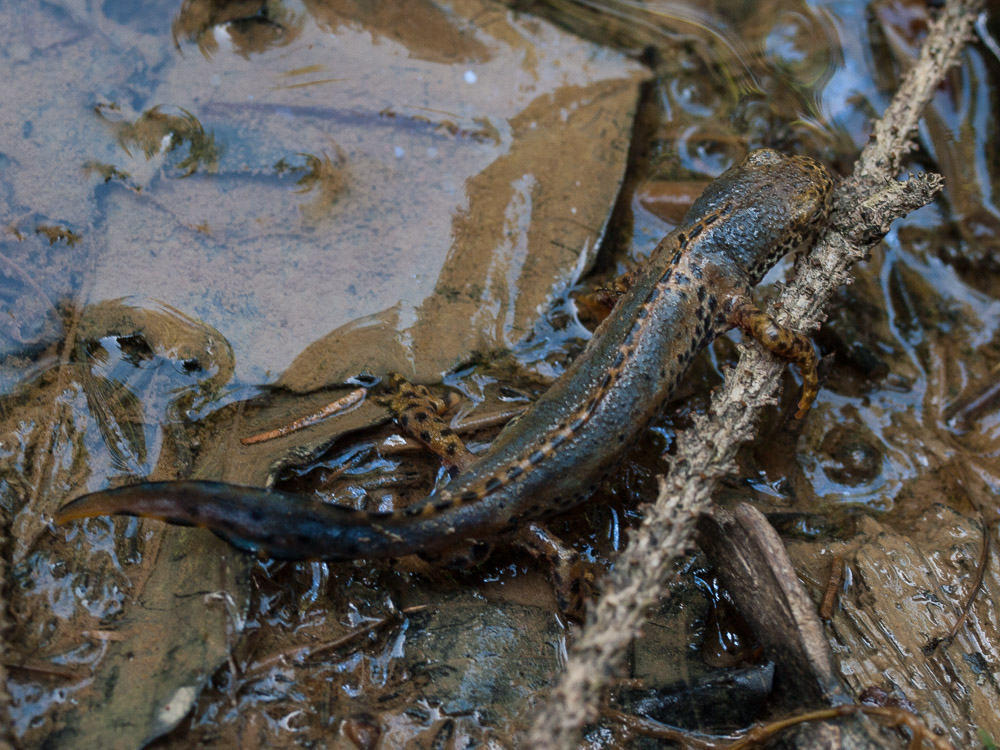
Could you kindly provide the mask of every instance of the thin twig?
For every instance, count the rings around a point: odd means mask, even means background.
[[[826,589],[819,610],[819,617],[826,622],[832,619],[833,613],[836,606],[837,596],[843,579],[844,571],[844,561],[843,556],[838,554],[834,556],[831,562],[831,570]]]
[[[953,625],[946,639],[949,642],[954,639],[968,617],[974,602],[981,590],[984,582],[986,572],[988,568],[991,551],[991,542],[992,530],[980,513],[980,521],[983,531],[982,545],[978,561],[975,582],[963,605],[959,616]]]
[[[426,609],[429,605],[415,605],[390,614],[377,620],[371,622],[338,638],[318,644],[310,644],[288,648],[263,658],[251,665],[245,672],[244,676],[252,676],[268,670],[277,665],[287,663],[306,656],[315,657],[321,654],[337,651],[360,640],[364,637],[391,624],[401,623],[409,616]]]
[[[332,416],[339,414],[361,402],[367,394],[367,389],[360,387],[342,397],[328,404],[316,412],[279,427],[241,439],[240,442],[244,445],[251,445],[269,441],[298,431]]]
[[[713,400],[709,417],[702,417],[678,440],[677,455],[666,478],[662,479],[658,499],[616,563],[578,641],[574,645],[558,684],[536,719],[527,745],[538,750],[570,750],[578,746],[583,725],[596,717],[604,689],[621,668],[628,645],[639,633],[648,607],[665,595],[676,563],[692,543],[695,518],[708,509],[715,483],[730,470],[738,447],[753,438],[756,421],[765,405],[772,404],[783,366],[757,347],[743,347],[740,363]],[[894,181],[923,107],[969,38],[981,6],[980,0],[950,0],[933,26],[917,60],[857,162],[853,175],[836,190],[830,226],[782,295],[776,317],[784,325],[803,332],[816,328],[823,318],[822,310],[839,286],[850,279],[849,270],[880,239],[893,220],[930,201],[942,185],[939,176],[923,176],[901,183]]]
[[[923,649],[925,654],[931,654],[939,648],[948,648],[954,640],[970,615],[974,602],[981,592],[990,563],[992,551],[992,538],[995,526],[987,521],[987,517],[978,496],[978,482],[972,482],[968,464],[963,463],[955,464],[952,476],[957,492],[963,494],[975,511],[982,531],[982,541],[972,586],[960,608],[958,616],[946,636],[932,639]]]
[[[953,744],[946,738],[935,734],[916,714],[901,707],[848,704],[839,706],[811,711],[764,724],[755,725],[735,740],[679,730],[617,711],[605,710],[605,715],[624,726],[629,732],[655,738],[668,740],[690,750],[745,750],[763,746],[768,739],[791,727],[812,722],[826,721],[860,713],[875,718],[885,725],[894,728],[906,728],[912,735],[911,748],[918,748],[926,744],[935,750],[955,750]]]
[[[954,402],[945,409],[942,415],[946,423],[952,424],[959,429],[964,430],[969,429],[981,416],[994,408],[1000,401],[1000,364],[997,364],[983,382],[978,384],[970,394],[961,398]]]
[[[12,662],[4,661],[0,663],[6,670],[25,672],[78,682],[87,678],[90,674],[81,670],[52,664],[45,662],[34,663],[24,662]]]

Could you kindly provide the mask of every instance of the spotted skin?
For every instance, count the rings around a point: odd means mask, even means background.
[[[56,514],[59,522],[96,515],[130,514],[209,528],[235,545],[274,558],[341,560],[396,557],[413,553],[435,554],[460,542],[471,544],[516,531],[532,520],[557,514],[585,500],[658,414],[697,352],[715,337],[738,324],[751,335],[774,339],[750,310],[750,290],[782,255],[812,236],[826,212],[832,181],[826,169],[815,161],[762,148],[707,187],[680,227],[662,240],[628,285],[585,349],[560,378],[520,418],[503,430],[487,452],[424,500],[397,512],[366,512],[281,492],[217,483],[189,481],[145,484],[94,493],[74,500]],[[779,346],[807,368],[815,355],[795,338],[793,346]],[[404,400],[400,405],[400,416],[420,419]],[[799,411],[807,409],[813,393],[808,383]]]
[[[408,382],[400,375],[393,373],[388,379],[389,395],[383,399],[394,419],[405,431],[427,448],[439,456],[451,475],[455,475],[474,463],[475,457],[466,447],[461,439],[440,416],[446,409],[446,404],[431,394],[426,387]]]
[[[566,545],[542,524],[537,522],[530,522],[516,533],[513,541],[547,566],[559,610],[565,615],[580,622],[584,621],[586,612],[585,605],[592,596],[594,588],[594,575],[591,567],[586,564],[576,550]]]
[[[413,438],[439,457],[449,470],[463,471],[475,463],[476,457],[441,417],[445,410],[445,403],[432,395],[425,387],[412,384],[396,373],[387,378],[388,395],[383,398],[397,423]],[[559,610],[571,619],[582,622],[585,615],[585,602],[591,598],[594,576],[577,551],[567,546],[538,521],[531,521],[514,532],[511,542],[527,551],[547,567]],[[492,550],[492,545],[476,540],[465,540],[448,549],[446,555],[436,556],[431,561],[457,569],[464,569],[484,561]]]
[[[748,336],[756,340],[774,355],[797,364],[803,379],[803,388],[795,418],[800,419],[805,415],[819,391],[819,384],[816,359],[811,341],[806,337],[780,325],[767,313],[755,307],[749,300],[741,299],[735,304],[731,314],[732,323]]]

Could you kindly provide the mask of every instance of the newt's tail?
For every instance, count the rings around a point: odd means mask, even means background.
[[[394,514],[362,511],[288,493],[216,482],[180,481],[141,484],[96,492],[75,499],[56,513],[55,521],[59,524],[88,517],[108,515],[129,515],[160,520],[172,524],[207,528],[238,548],[277,559],[342,561],[363,558],[402,556],[417,551],[396,531]]]

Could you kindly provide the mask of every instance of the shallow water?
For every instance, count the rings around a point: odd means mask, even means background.
[[[574,299],[648,254],[706,183],[751,148],[763,145],[814,156],[846,174],[926,28],[922,3],[534,4],[515,13],[486,2],[379,4],[344,2],[238,4],[223,12],[208,3],[101,4],[1,5],[6,109],[0,119],[1,295],[8,313],[0,323],[0,496],[8,531],[6,591],[14,624],[5,638],[13,737],[22,746],[131,746],[160,737],[158,745],[379,746],[508,745],[558,667],[574,631],[555,615],[551,590],[530,558],[502,549],[482,568],[454,574],[417,563],[340,565],[255,562],[207,534],[123,518],[50,527],[52,511],[79,493],[129,479],[191,477],[265,483],[384,508],[419,497],[441,474],[435,462],[402,447],[373,402],[283,439],[248,448],[237,439],[295,420],[343,394],[349,377],[398,370],[424,382],[445,382],[485,417],[508,415],[560,373],[588,338]],[[994,600],[1000,567],[993,561],[969,622],[949,649],[923,656],[927,640],[944,635],[971,586],[984,523],[994,525],[1000,474],[1000,249],[997,245],[995,87],[1000,64],[994,22],[987,22],[928,109],[908,171],[940,171],[948,180],[942,198],[897,224],[838,300],[815,341],[830,360],[821,396],[802,425],[785,419],[798,387],[789,376],[783,398],[723,496],[757,501],[787,535],[802,578],[819,599],[833,552],[845,555],[848,583],[829,633],[851,691],[875,685],[901,693],[962,745],[974,741],[976,728],[1000,737]],[[655,491],[661,456],[736,357],[732,337],[719,341],[698,359],[665,415],[597,498],[551,527],[599,568],[608,565]],[[709,607],[692,578],[657,616],[632,661],[632,673],[665,685],[710,671],[697,649]],[[496,425],[466,432],[472,446],[487,444]],[[590,735],[591,746],[614,746],[613,726]]]

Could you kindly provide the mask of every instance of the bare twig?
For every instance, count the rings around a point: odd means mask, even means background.
[[[773,402],[783,366],[755,345],[742,347],[740,363],[713,400],[709,417],[697,418],[691,429],[678,438],[677,455],[667,476],[661,480],[659,497],[621,555],[566,664],[565,672],[533,725],[528,745],[543,750],[576,748],[583,725],[596,717],[601,695],[622,664],[627,647],[639,633],[647,609],[664,595],[676,562],[691,544],[696,516],[708,509],[716,481],[730,471],[738,446],[753,438],[756,421],[764,407]],[[912,147],[910,140],[922,109],[970,36],[981,5],[980,0],[950,0],[932,27],[917,62],[907,76],[856,164],[854,173],[837,188],[829,227],[782,296],[775,318],[798,331],[814,330],[823,318],[822,310],[838,287],[850,280],[849,270],[857,260],[863,259],[895,219],[928,202],[941,187],[941,177],[926,175],[900,183],[895,181],[903,157]]]
[[[819,614],[820,618],[825,621],[832,619],[837,600],[837,595],[843,581],[844,571],[844,561],[843,556],[838,554],[834,556],[831,562],[831,570],[826,589],[820,605]]]
[[[970,482],[972,474],[965,465],[959,464],[953,479],[958,491],[964,494],[976,512],[982,531],[982,541],[972,586],[960,610],[955,622],[945,637],[933,640],[924,650],[928,654],[940,647],[947,648],[953,642],[970,615],[974,602],[981,592],[990,563],[992,551],[992,538],[994,531],[994,524],[989,522],[979,496],[979,482]]]
[[[985,518],[980,513],[980,522],[982,526],[983,536],[981,549],[974,582],[961,609],[960,614],[950,630],[946,640],[949,641],[953,640],[964,624],[968,617],[975,600],[981,591],[989,564],[991,549],[991,542],[992,532],[991,528],[986,522]]]
[[[708,736],[664,726],[650,720],[607,709],[605,714],[633,734],[668,740],[688,750],[746,750],[764,746],[765,742],[788,728],[810,722],[818,722],[858,714],[864,714],[875,718],[886,726],[894,728],[907,728],[912,738],[909,748],[918,749],[926,745],[936,750],[956,750],[946,738],[936,735],[914,712],[898,707],[848,704],[830,708],[811,711],[768,723],[755,725],[734,741],[727,737]]]
[[[339,414],[360,403],[368,393],[367,389],[361,387],[328,404],[318,411],[277,428],[247,437],[241,438],[240,442],[244,445],[252,445],[272,440],[296,432],[332,416]]]

